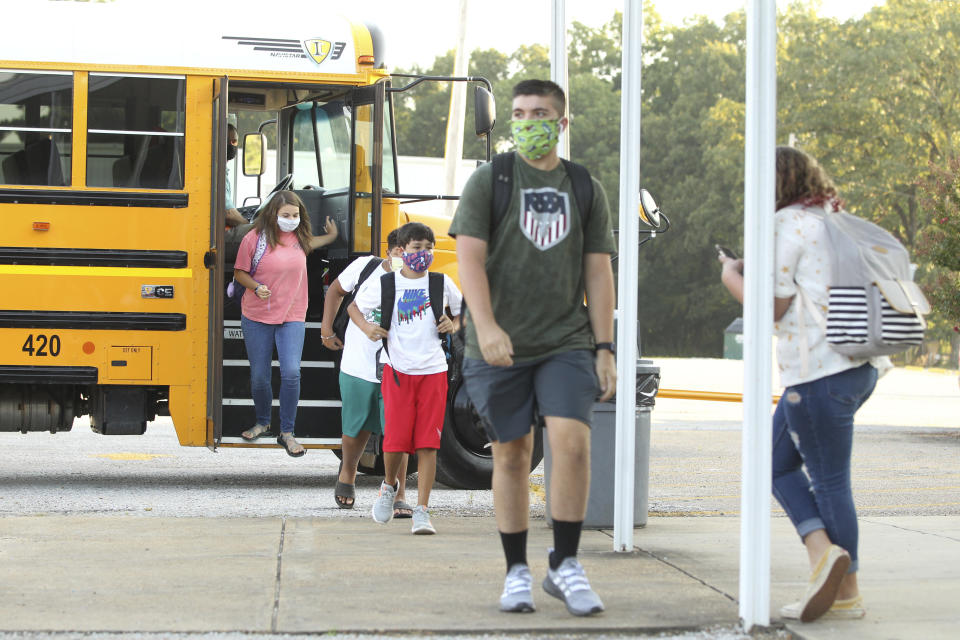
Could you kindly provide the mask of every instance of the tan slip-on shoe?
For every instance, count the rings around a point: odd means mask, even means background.
[[[835,600],[833,604],[830,608],[822,617],[823,620],[832,619],[830,620],[859,619],[865,617],[866,613],[863,603],[862,594],[853,598],[845,600]],[[780,616],[787,619],[800,619],[803,603],[798,601],[784,606],[780,609]]]
[[[811,576],[805,596],[799,618],[803,622],[810,622],[817,619],[828,611],[835,601],[837,592],[844,577],[850,566],[851,560],[848,552],[836,545],[831,545],[818,562]]]

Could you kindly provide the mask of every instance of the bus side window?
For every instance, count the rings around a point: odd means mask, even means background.
[[[0,71],[0,122],[14,123],[0,132],[0,184],[60,186],[68,185],[71,171],[72,115],[73,97],[73,74],[68,72],[50,72],[42,74],[16,71]]]
[[[87,186],[165,189],[182,189],[184,184],[185,79],[179,76],[159,77],[118,76],[91,73],[89,86]]]

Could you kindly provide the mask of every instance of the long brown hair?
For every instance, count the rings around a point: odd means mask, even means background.
[[[829,203],[835,212],[843,207],[843,202],[839,199],[836,187],[816,160],[808,154],[795,148],[786,146],[777,146],[776,151],[776,210],[798,203],[806,205],[820,206],[826,208]]]
[[[294,205],[298,207],[300,216],[300,224],[294,232],[301,248],[307,254],[311,253],[310,241],[312,233],[309,215],[303,202],[293,191],[283,190],[273,194],[254,224],[254,228],[260,233],[264,233],[271,248],[275,248],[280,230],[277,222],[279,209],[285,205]]]

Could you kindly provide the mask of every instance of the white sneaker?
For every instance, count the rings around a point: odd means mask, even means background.
[[[566,557],[556,570],[548,569],[547,576],[543,582],[543,588],[550,595],[563,601],[571,614],[578,616],[586,616],[604,611],[604,605],[598,596],[591,588],[582,566],[575,557]]]
[[[535,611],[532,595],[532,577],[528,565],[521,563],[512,565],[505,578],[503,591],[500,597],[500,611],[509,612],[531,612]]]
[[[437,533],[431,522],[429,513],[427,509],[424,505],[417,505],[413,510],[411,532],[416,535],[432,535]]]
[[[379,494],[372,507],[371,512],[373,520],[379,524],[387,524],[392,520],[394,512],[394,502],[396,491],[395,487],[382,482]]]

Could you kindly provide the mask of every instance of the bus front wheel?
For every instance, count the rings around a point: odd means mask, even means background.
[[[440,482],[454,489],[491,489],[493,469],[492,452],[480,419],[469,400],[464,389],[461,385],[452,396],[452,401],[448,403],[440,449],[438,453],[436,478]],[[534,445],[531,463],[531,471],[537,467],[543,458],[543,430],[539,424],[534,429]]]

